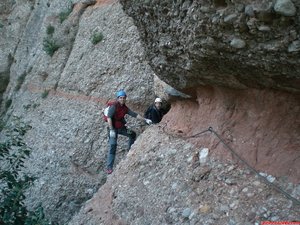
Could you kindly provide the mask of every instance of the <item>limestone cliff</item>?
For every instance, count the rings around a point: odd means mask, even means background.
[[[19,116],[25,122],[33,127],[26,135],[26,142],[32,149],[31,157],[26,164],[27,172],[37,178],[33,186],[28,192],[26,201],[29,208],[33,208],[41,203],[47,215],[55,222],[65,224],[80,207],[83,202],[90,198],[105,181],[106,177],[104,170],[106,163],[107,139],[106,126],[102,120],[101,111],[107,100],[115,98],[116,91],[123,88],[128,92],[128,105],[139,112],[147,106],[154,99],[153,84],[153,73],[145,58],[137,30],[132,21],[122,10],[121,5],[110,1],[73,1],[27,1],[4,1],[1,10],[1,51],[0,55],[1,65],[0,69],[1,77],[4,81],[2,91],[6,90],[3,96],[2,107],[2,118],[8,124],[13,116]],[[143,128],[143,124],[135,121],[130,124],[140,133]],[[103,39],[97,43],[92,41],[98,35],[102,35]],[[122,139],[119,147],[122,148]]]

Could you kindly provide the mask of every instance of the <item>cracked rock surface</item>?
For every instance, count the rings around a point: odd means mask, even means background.
[[[300,207],[272,188],[245,167],[229,161],[223,163],[214,159],[209,153],[201,163],[198,158],[201,150],[177,136],[165,133],[162,126],[153,126],[144,132],[128,154],[120,163],[114,173],[108,177],[106,183],[68,224],[183,224],[258,224],[262,221],[299,221]],[[300,197],[300,186],[287,182],[282,178],[276,178],[273,182],[296,198]]]

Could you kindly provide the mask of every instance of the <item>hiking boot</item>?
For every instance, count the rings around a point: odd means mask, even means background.
[[[106,172],[108,174],[110,174],[114,171],[111,169],[107,169]]]

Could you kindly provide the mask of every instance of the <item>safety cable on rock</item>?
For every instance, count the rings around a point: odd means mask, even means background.
[[[253,172],[258,175],[258,177],[262,179],[268,185],[272,187],[276,190],[281,193],[286,197],[291,200],[296,204],[300,205],[300,201],[292,196],[281,188],[271,182],[265,177],[261,175],[258,171],[249,164],[242,158],[229,146],[225,142],[218,133],[214,131],[212,127],[209,127],[208,130],[214,134],[224,145],[226,148],[230,150],[232,154],[233,154],[242,162]]]
[[[292,201],[296,204],[300,205],[300,201],[292,196],[281,188],[271,182],[265,177],[263,176],[254,168],[246,161],[235,152],[222,138],[216,131],[214,131],[212,127],[209,127],[209,128],[203,131],[191,136],[190,136],[184,138],[193,138],[201,134],[208,132],[208,131],[214,134],[223,144],[227,149],[243,163],[253,172],[260,178],[268,185],[272,187],[279,192]]]

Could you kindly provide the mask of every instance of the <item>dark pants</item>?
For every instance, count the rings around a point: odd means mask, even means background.
[[[116,138],[110,138],[109,136],[109,149],[107,163],[107,168],[112,170],[114,162],[117,148],[117,141],[118,135],[123,135],[129,138],[128,143],[128,150],[129,150],[136,139],[136,133],[133,131],[129,129],[128,130],[125,126],[119,129],[115,129],[116,133]],[[108,137],[109,135],[109,128],[108,130]]]

